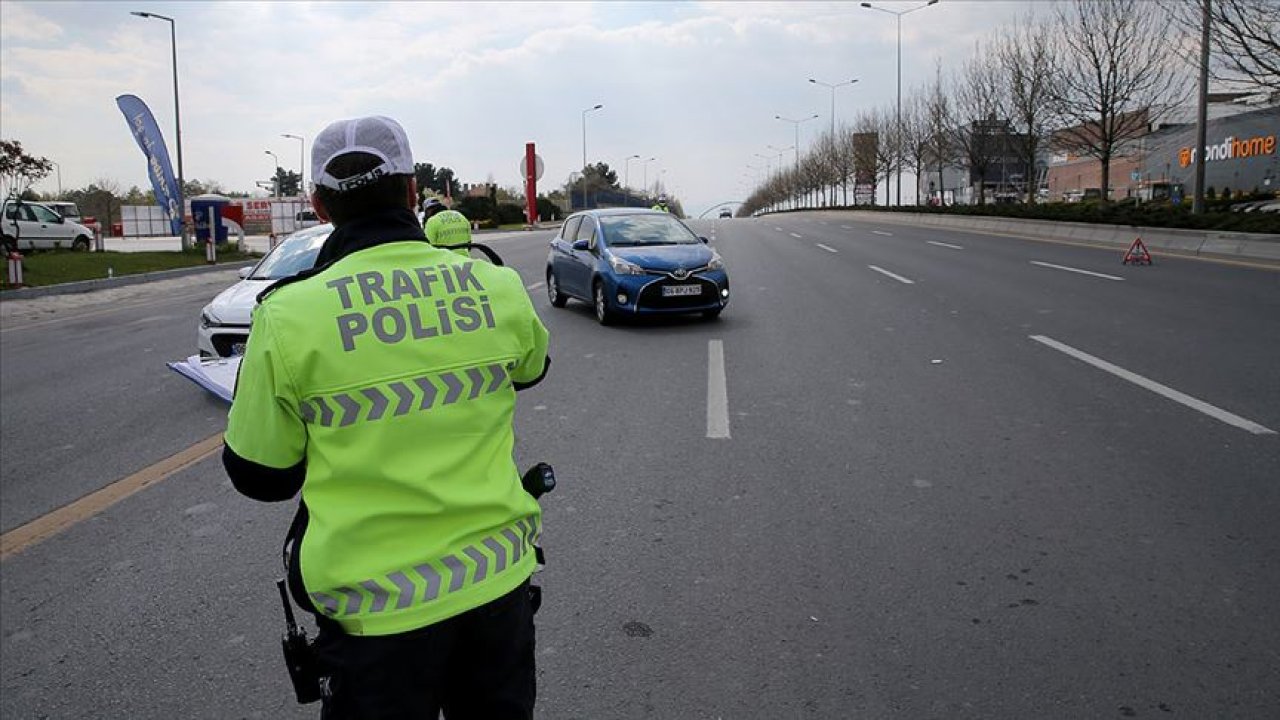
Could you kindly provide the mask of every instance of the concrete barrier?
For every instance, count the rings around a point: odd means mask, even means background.
[[[1149,249],[1183,255],[1280,261],[1280,235],[1268,234],[1114,225],[978,216],[949,215],[937,213],[912,213],[861,211],[836,211],[871,222],[930,227],[940,227],[971,232],[1018,236],[1027,238],[1103,245],[1126,248],[1140,236]]]

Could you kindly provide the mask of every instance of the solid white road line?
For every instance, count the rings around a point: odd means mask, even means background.
[[[1112,364],[1082,351],[1043,335],[1031,335],[1031,339],[1165,397],[1228,424],[1258,435],[1277,433],[1275,431],[1178,391]]]
[[[821,243],[817,243],[816,246],[828,252],[833,253],[838,253],[838,250]]]
[[[876,230],[871,231],[875,234],[885,236],[892,236],[892,233],[884,231]]]
[[[794,238],[800,239],[803,237],[802,236],[796,233],[792,232],[788,234]]]
[[[1062,270],[1070,272],[1092,276],[1117,281],[1124,281],[1123,277],[1104,274],[1086,270],[1037,261],[1030,261],[1031,264],[1049,268]]]
[[[944,247],[956,250],[964,250],[963,246],[956,245],[948,243],[936,241],[927,241],[927,243],[935,246]]]
[[[914,284],[914,281],[886,270],[874,265],[868,265],[869,268],[877,272],[896,280],[905,284]]]
[[[719,340],[710,340],[708,350],[707,427],[707,437],[713,439],[730,439],[726,375],[724,365],[723,341]]]

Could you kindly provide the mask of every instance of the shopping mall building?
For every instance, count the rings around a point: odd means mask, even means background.
[[[1207,122],[1205,157],[1205,185],[1219,195],[1228,189],[1233,193],[1244,191],[1280,192],[1280,107],[1248,109],[1229,114],[1233,109],[1218,107],[1219,116]],[[1110,166],[1111,200],[1134,197],[1144,200],[1184,194],[1189,196],[1193,187],[1196,128],[1195,121],[1165,125],[1118,148]],[[1096,158],[1061,153],[1050,157],[1044,185],[1048,201],[1073,201],[1088,197],[1100,197],[1101,165]]]

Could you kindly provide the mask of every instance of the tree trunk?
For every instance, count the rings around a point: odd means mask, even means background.
[[[1111,157],[1110,153],[1105,153],[1101,159],[1101,201],[1105,203],[1109,202],[1110,170],[1110,163]]]

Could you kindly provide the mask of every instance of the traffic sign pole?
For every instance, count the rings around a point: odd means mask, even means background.
[[[525,174],[526,209],[527,222],[530,226],[538,222],[536,196],[537,165],[534,142],[526,143],[524,164]]]

